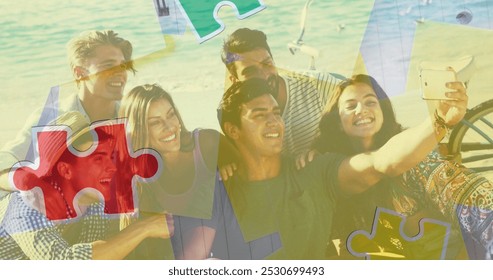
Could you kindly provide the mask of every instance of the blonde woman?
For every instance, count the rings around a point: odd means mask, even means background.
[[[173,250],[176,258],[198,259],[207,257],[206,252],[211,248],[204,248],[202,241],[210,228],[196,225],[206,225],[211,222],[215,183],[219,138],[221,133],[210,129],[196,129],[192,131],[188,131],[170,95],[158,85],[145,84],[132,89],[123,99],[120,110],[120,117],[127,118],[127,131],[131,138],[134,151],[145,147],[154,149],[161,155],[164,166],[158,180],[150,184],[139,186],[139,216],[143,217],[148,213],[172,213],[174,217],[176,230],[173,239]],[[169,245],[148,244],[148,246],[137,253],[139,258],[170,258],[163,255],[164,251],[170,251]],[[187,228],[195,228],[189,232]]]

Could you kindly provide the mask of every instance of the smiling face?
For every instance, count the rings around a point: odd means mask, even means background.
[[[103,45],[94,49],[93,55],[84,62],[82,66],[76,66],[74,72],[82,71],[85,77],[82,81],[85,88],[93,97],[100,98],[111,101],[120,100],[123,96],[123,92],[127,79],[127,69],[124,56],[120,49],[111,45]]]
[[[105,141],[98,144],[97,150],[93,153],[86,157],[76,157],[71,164],[71,173],[70,182],[76,192],[87,187],[95,188],[101,191],[105,197],[109,197],[111,189],[110,187],[111,181],[116,172],[116,168],[113,161],[114,149],[114,141]],[[97,201],[99,197],[93,197],[93,199]]]
[[[374,90],[369,85],[362,83],[356,83],[345,88],[338,102],[339,114],[342,128],[345,133],[351,138],[371,144],[376,133],[379,132],[382,127],[383,121],[383,115],[378,98]]]
[[[177,115],[174,109],[168,100],[162,98],[151,102],[147,115],[148,137],[150,146],[158,151],[163,156],[168,153],[177,152],[180,150],[180,123]]]
[[[284,123],[281,117],[279,106],[273,97],[269,94],[264,94],[246,103],[241,105],[241,111],[240,116],[241,128],[238,128],[238,134],[233,137],[239,149],[243,148],[250,153],[262,156],[272,156],[280,154],[282,147],[284,128]]]

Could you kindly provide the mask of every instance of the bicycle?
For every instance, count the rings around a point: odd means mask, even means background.
[[[493,160],[490,164],[487,160],[493,158],[493,140],[491,136],[493,136],[493,100],[488,100],[468,110],[463,120],[452,130],[447,147],[447,157],[456,161],[477,172],[484,172],[493,171]]]

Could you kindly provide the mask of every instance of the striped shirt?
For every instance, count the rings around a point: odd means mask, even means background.
[[[92,259],[92,242],[105,239],[107,235],[109,226],[109,217],[104,212],[103,204],[98,203],[90,206],[82,218],[78,220],[74,224],[74,219],[66,220],[56,225],[44,215],[28,206],[22,199],[19,192],[14,192],[0,199],[0,259],[11,260],[18,259],[79,260]]]
[[[312,73],[287,73],[279,75],[285,80],[287,95],[287,102],[283,113],[283,117],[285,124],[285,131],[283,148],[283,152],[292,155],[297,155],[302,152],[309,150],[314,139],[318,133],[318,127],[322,112],[329,98],[334,92],[338,83],[341,81],[329,73],[314,72]]]

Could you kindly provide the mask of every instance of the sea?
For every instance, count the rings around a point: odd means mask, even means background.
[[[134,47],[134,57],[138,70],[136,76],[130,76],[126,91],[137,85],[157,82],[171,93],[188,128],[202,127],[219,129],[216,118],[216,108],[225,89],[226,71],[219,54],[225,36],[238,28],[246,27],[266,32],[277,67],[288,70],[308,71],[311,57],[301,52],[292,54],[288,49],[288,43],[299,40],[301,13],[307,0],[261,0],[266,8],[244,19],[238,19],[234,8],[224,5],[216,15],[226,28],[210,39],[200,43],[189,24],[182,35],[163,34],[153,0],[132,0],[110,1],[80,0],[61,1],[57,0],[18,0],[14,2],[2,0],[0,6],[0,81],[2,87],[0,91],[0,146],[13,138],[22,129],[31,113],[45,102],[51,87],[73,81],[66,55],[66,43],[74,36],[86,30],[99,29],[113,29],[123,37],[131,41]],[[346,76],[365,71],[375,77],[395,100],[396,111],[401,122],[411,126],[425,117],[426,105],[418,93],[416,66],[420,60],[452,59],[465,55],[475,55],[476,71],[470,83],[471,106],[491,98],[492,56],[493,1],[410,0],[343,0],[339,1],[313,0],[308,9],[303,40],[304,44],[319,50],[320,54],[315,60],[316,71],[328,71]]]

